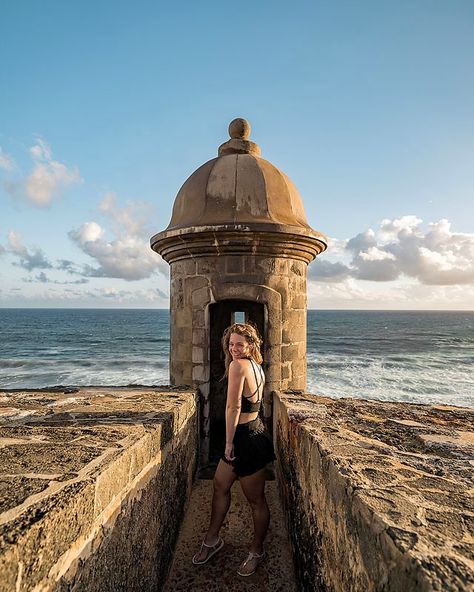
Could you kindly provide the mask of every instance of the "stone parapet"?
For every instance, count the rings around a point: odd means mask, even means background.
[[[289,393],[274,393],[274,436],[278,459],[277,466],[280,487],[287,514],[298,578],[303,591],[368,592],[375,591],[394,592],[463,591],[474,590],[474,530],[473,477],[474,451],[473,410],[447,406],[433,406],[331,398]]]
[[[72,393],[49,391],[0,392],[0,592],[38,592],[71,590],[93,592],[159,590],[164,582],[192,484],[198,449],[198,420],[195,392],[162,388],[84,388]]]

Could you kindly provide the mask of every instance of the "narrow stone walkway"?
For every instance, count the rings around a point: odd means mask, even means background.
[[[252,533],[252,522],[250,510],[238,482],[233,485],[231,508],[221,531],[221,535],[225,542],[224,548],[207,563],[201,566],[193,566],[191,559],[198,549],[208,523],[212,493],[212,480],[198,480],[194,486],[186,515],[179,536],[173,562],[164,592],[193,592],[197,591],[216,592],[224,591],[233,592],[297,592],[292,559],[285,522],[278,492],[276,481],[266,481],[266,494],[271,513],[271,522],[265,546],[266,558],[254,575],[244,578],[238,575],[236,571],[241,561],[245,558]]]

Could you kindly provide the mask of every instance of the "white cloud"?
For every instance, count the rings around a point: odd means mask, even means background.
[[[46,257],[43,251],[39,248],[35,248],[28,250],[26,246],[23,245],[21,235],[11,230],[8,234],[8,241],[9,247],[8,251],[19,259],[17,265],[29,271],[36,269],[45,269],[52,268],[52,265]]]
[[[59,197],[65,188],[82,182],[78,167],[69,167],[53,158],[51,148],[43,138],[37,138],[35,144],[30,148],[29,152],[33,162],[33,168],[29,174],[12,175],[17,168],[11,157],[0,151],[0,167],[11,174],[8,178],[3,181],[3,186],[6,191],[15,198],[24,198],[30,203],[39,207],[45,207],[51,204],[52,200]]]
[[[376,247],[370,247],[365,251],[359,252],[359,256],[365,261],[381,261],[389,259],[390,260],[395,260],[395,256],[393,254],[384,251]]]
[[[464,286],[454,285],[433,287],[421,284],[416,280],[405,278],[390,282],[358,281],[352,277],[337,283],[308,282],[308,308],[385,310],[389,309],[410,310],[472,310],[474,299],[474,286]]]
[[[331,256],[336,257],[340,257],[344,256],[347,246],[348,241],[344,239],[338,239],[334,237],[327,237],[328,249],[331,254]]]
[[[407,215],[393,220],[387,219],[382,220],[380,224],[379,237],[387,239],[392,239],[402,234],[408,235],[414,232],[422,222],[422,220],[413,215]]]
[[[68,259],[61,259],[51,262],[41,248],[25,246],[20,235],[13,230],[9,232],[6,252],[16,258],[13,264],[29,271],[50,269],[81,278],[74,281],[62,281],[60,276],[53,274],[52,279],[42,272],[22,280],[31,284],[77,284],[89,282],[89,278],[116,278],[129,281],[142,280],[160,272],[168,279],[169,267],[149,246],[149,238],[151,231],[145,227],[151,217],[149,213],[151,206],[143,203],[130,203],[122,208],[117,205],[117,200],[113,194],[107,194],[100,205],[101,212],[105,215],[114,231],[112,235],[108,237],[107,226],[93,220],[87,222],[69,232],[70,237],[83,253],[92,259],[88,264],[75,262]],[[39,142],[34,148],[35,158],[42,159],[51,156],[47,144]],[[6,250],[0,244],[0,255]]]
[[[100,240],[103,236],[104,232],[100,225],[93,221],[84,223],[76,232],[75,230],[73,238],[83,246],[87,243],[92,242],[96,242]]]
[[[113,240],[107,240],[103,229],[96,221],[87,222],[80,227],[69,232],[69,236],[83,251],[97,262],[96,266],[88,265],[84,267],[83,274],[89,277],[121,278],[129,281],[140,280],[148,277],[158,270],[168,275],[168,267],[159,256],[150,249],[148,237],[150,233],[145,230],[146,217],[142,213],[149,208],[146,204],[138,204],[132,203],[123,208],[118,207],[115,196],[108,193],[98,207],[111,220],[116,236]]]
[[[352,276],[362,280],[377,281],[383,282],[396,280],[400,275],[400,270],[397,268],[396,261],[388,258],[376,260],[364,259],[361,254],[354,257],[351,272]]]
[[[80,182],[81,178],[77,167],[69,168],[59,161],[53,160],[51,150],[48,144],[43,139],[38,138],[36,144],[29,150],[34,162],[34,167],[32,172],[25,180],[25,192],[28,199],[36,205],[41,207],[49,205],[53,199],[58,196],[63,188]]]
[[[357,253],[361,251],[365,251],[371,247],[376,245],[376,240],[374,231],[370,229],[358,234],[346,242],[346,250]]]
[[[12,158],[2,150],[1,146],[0,148],[0,169],[2,169],[8,172],[15,170],[16,166],[16,165]]]
[[[350,261],[335,261],[317,260],[310,270],[310,277],[327,282],[338,282],[350,277],[365,280],[383,282],[392,281],[400,277],[416,278],[421,284],[432,285],[458,285],[474,284],[474,234],[452,232],[450,222],[444,219],[428,225],[428,232],[422,230],[422,220],[414,216],[404,216],[393,220],[383,219],[377,232],[370,229],[358,234],[346,242],[345,252],[351,257]],[[335,258],[341,258],[339,248]]]
[[[115,233],[121,234],[124,230],[128,235],[135,236],[142,236],[145,227],[149,217],[151,205],[143,202],[133,202],[122,208],[117,205],[117,197],[113,192],[107,192],[99,205],[99,210],[109,218],[114,228]]]
[[[157,255],[152,252],[148,243],[135,237],[123,237],[110,241],[100,238],[93,241],[84,242],[80,240],[80,232],[72,231],[69,236],[80,246],[83,251],[99,263],[99,267],[86,266],[85,274],[91,277],[101,277],[120,278],[131,281],[143,279],[150,276],[160,265],[160,261]]]
[[[331,283],[327,284],[323,283],[311,282],[308,287],[308,299],[310,307],[313,302],[322,307],[332,308],[336,305],[343,308],[357,308],[362,303],[369,304],[372,309],[379,299],[379,295],[376,290],[370,289],[366,283],[359,282],[353,278],[348,278],[338,283]]]
[[[346,265],[341,262],[331,262],[322,258],[317,260],[309,267],[308,276],[311,279],[320,280],[324,282],[339,282],[348,278],[351,274],[351,269]]]
[[[30,153],[32,157],[35,161],[52,161],[52,154],[50,146],[40,137],[38,137],[35,145],[30,148]]]

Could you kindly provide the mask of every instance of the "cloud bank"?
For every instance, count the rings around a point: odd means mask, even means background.
[[[324,258],[317,259],[309,268],[309,277],[319,281],[337,283],[351,278],[376,282],[389,282],[404,277],[416,279],[422,284],[441,286],[474,284],[474,233],[452,233],[450,222],[445,219],[429,224],[426,233],[421,228],[422,220],[414,216],[404,216],[393,220],[383,219],[377,231],[369,229],[342,243],[337,240],[334,256],[344,261],[331,261]],[[327,257],[331,257],[331,240]]]
[[[97,265],[86,265],[81,272],[88,277],[120,278],[129,281],[145,279],[157,271],[161,271],[166,276],[168,272],[168,267],[159,256],[150,249],[148,238],[150,234],[146,229],[146,214],[149,208],[146,204],[138,203],[132,203],[123,208],[118,207],[115,194],[108,193],[100,204],[99,209],[109,220],[114,230],[115,238],[111,240],[105,239],[105,229],[95,221],[90,221],[83,224],[78,228],[70,231],[69,236],[81,250],[95,261]]]
[[[113,238],[106,238],[107,230],[96,221],[86,222],[68,233],[70,239],[94,262],[85,264],[65,259],[50,260],[40,247],[27,247],[23,242],[21,235],[13,230],[8,233],[6,249],[0,244],[0,255],[7,253],[15,260],[11,263],[30,272],[48,269],[65,273],[71,276],[81,277],[72,281],[60,281],[60,279],[50,279],[43,271],[22,281],[29,283],[56,284],[81,284],[88,283],[90,278],[109,278],[136,281],[148,278],[160,271],[167,279],[169,271],[168,265],[155,253],[150,249],[149,242],[150,231],[145,226],[150,217],[150,205],[142,203],[130,203],[124,207],[118,207],[115,195],[108,193],[99,205],[99,209],[107,219],[108,225],[113,231]],[[37,150],[42,151],[45,147],[39,146]]]
[[[318,308],[413,309],[471,309],[474,301],[474,234],[453,232],[449,222],[443,219],[425,226],[416,216],[403,216],[395,219],[383,219],[376,229],[367,229],[348,239],[330,239],[329,250],[310,266],[308,288],[309,304]],[[75,245],[90,259],[89,263],[51,258],[39,247],[25,246],[19,233],[10,230],[5,248],[0,245],[0,254],[13,256],[13,264],[30,272],[29,278],[20,279],[31,287],[31,296],[47,303],[50,294],[55,303],[61,300],[92,305],[95,299],[102,304],[145,306],[157,299],[164,300],[168,295],[146,282],[146,278],[152,278],[155,283],[157,272],[168,278],[168,265],[150,249],[148,239],[150,232],[145,225],[150,218],[149,206],[141,203],[132,203],[120,208],[114,194],[106,194],[98,208],[104,218],[99,221],[91,220],[70,231],[69,236]],[[94,278],[108,278],[144,282],[132,290],[126,290],[110,281],[96,282]]]

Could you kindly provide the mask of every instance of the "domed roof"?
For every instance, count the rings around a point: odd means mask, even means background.
[[[219,156],[209,161],[196,170],[185,182],[177,194],[170,223],[167,230],[200,226],[227,225],[264,223],[285,226],[301,227],[310,230],[305,214],[302,200],[296,188],[289,178],[274,165],[260,157],[260,148],[249,140],[250,126],[245,120],[237,119],[230,124],[229,129],[231,139],[219,148]]]
[[[207,162],[199,168],[188,178],[179,191],[175,201],[170,223],[166,229],[151,238],[151,247],[169,261],[205,254],[257,252],[274,254],[278,252],[292,254],[308,262],[327,247],[325,237],[310,227],[305,215],[302,199],[290,179],[274,165],[260,157],[260,148],[249,139],[250,126],[245,119],[235,119],[229,126],[230,139],[219,147],[218,157]]]

